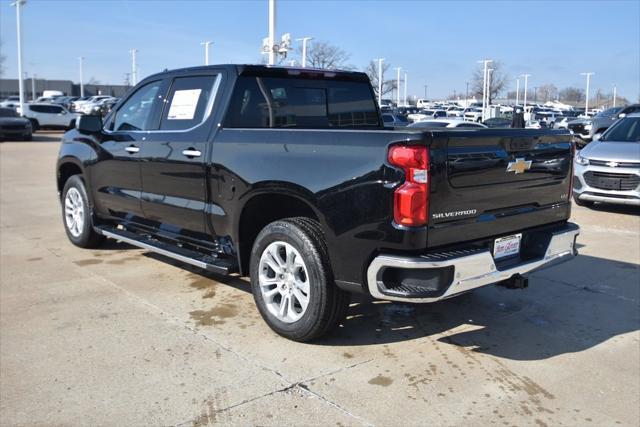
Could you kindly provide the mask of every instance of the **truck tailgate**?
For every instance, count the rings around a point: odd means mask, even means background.
[[[570,216],[570,180],[572,168],[572,150],[570,134],[562,131],[509,129],[487,130],[434,131],[431,149],[431,183],[430,188],[428,248],[507,234],[532,227],[565,220]]]

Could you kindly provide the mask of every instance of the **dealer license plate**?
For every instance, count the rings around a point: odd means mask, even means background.
[[[520,249],[520,243],[522,234],[513,235],[499,238],[494,241],[494,246],[493,253],[494,259],[498,259],[518,254]]]

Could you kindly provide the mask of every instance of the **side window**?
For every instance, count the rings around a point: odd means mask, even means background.
[[[34,112],[40,113],[45,112],[43,109],[45,107],[38,105],[32,105],[28,107],[30,108],[29,109]]]
[[[166,99],[160,127],[161,130],[185,130],[196,126],[202,123],[206,119],[212,108],[214,85],[217,76],[195,76],[193,77],[187,77],[175,78],[168,95]]]
[[[49,106],[48,108],[50,113],[53,114],[57,114],[62,113],[62,108],[58,106]]]
[[[225,120],[225,126],[236,128],[264,128],[270,126],[269,111],[269,106],[257,82],[257,78],[241,77],[237,81],[232,98]]]
[[[147,84],[137,90],[118,110],[111,126],[111,130],[119,131],[136,130],[149,130],[154,129],[158,121],[153,118],[158,116],[153,114],[157,109],[161,95],[159,92],[162,85],[162,81],[155,81]]]

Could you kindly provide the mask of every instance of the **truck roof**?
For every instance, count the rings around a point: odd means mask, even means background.
[[[346,70],[335,70],[312,68],[273,66],[257,64],[216,64],[218,65],[199,66],[168,70],[148,76],[145,80],[151,77],[157,77],[162,75],[181,74],[185,74],[201,72],[211,69],[218,69],[223,68],[237,75],[264,76],[276,77],[299,76],[334,78],[345,80],[369,82],[369,79],[366,73]]]

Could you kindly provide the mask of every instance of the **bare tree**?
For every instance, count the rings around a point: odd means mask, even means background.
[[[377,98],[378,95],[379,84],[379,80],[378,71],[379,69],[377,61],[370,61],[364,71],[368,75]],[[396,89],[397,83],[395,79],[391,78],[392,79],[384,79],[382,82],[382,96],[386,95]],[[389,75],[387,72],[391,65],[387,63],[383,63],[382,67],[383,75]]]
[[[93,76],[88,80],[87,85],[99,85],[100,83],[100,81],[96,79]]]
[[[538,99],[544,102],[552,101],[558,92],[558,90],[556,86],[552,84],[546,84],[539,87],[537,91]]]
[[[352,56],[342,49],[325,41],[316,41],[307,46],[307,51],[306,60],[307,66],[314,68],[327,69],[352,69],[355,68],[347,64],[347,62]],[[301,47],[298,47],[298,52],[301,57]]]
[[[583,89],[578,88],[574,87],[568,87],[560,91],[560,99],[566,102],[579,102],[584,101],[585,97],[585,93]]]
[[[501,63],[496,61],[490,64],[490,66],[493,70],[490,74],[490,84],[489,103],[501,93],[505,90],[508,81],[508,77],[504,71]],[[483,78],[484,69],[482,65],[479,65],[473,73],[470,87],[471,91],[471,94],[481,98],[483,93],[484,77]]]

